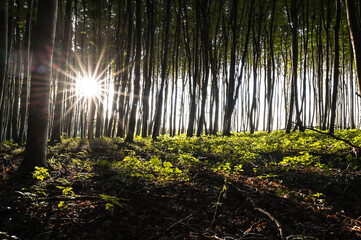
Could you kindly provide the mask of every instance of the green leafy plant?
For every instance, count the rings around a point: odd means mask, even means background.
[[[50,178],[50,176],[49,172],[47,168],[41,167],[36,166],[34,171],[33,174],[33,178],[34,178],[40,181],[44,181],[45,179]]]
[[[118,206],[120,208],[124,208],[124,205],[120,202],[123,201],[128,201],[128,199],[122,198],[118,198],[113,196],[102,194],[100,194],[100,196],[103,200],[107,202],[105,208],[106,210],[110,211],[111,215],[112,218],[114,214],[115,205],[116,206]]]

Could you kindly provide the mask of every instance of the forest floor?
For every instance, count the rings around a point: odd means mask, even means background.
[[[270,134],[261,132],[255,134],[239,133],[227,138],[222,136],[195,138],[161,136],[158,142],[136,137],[134,144],[124,144],[122,139],[100,138],[89,142],[83,139],[63,139],[62,143],[49,147],[48,156],[51,170],[37,168],[31,179],[20,181],[13,177],[21,161],[24,148],[11,142],[0,143],[0,239],[217,239],[342,239],[361,239],[361,162],[357,146],[361,146],[361,130],[349,130],[335,132],[338,137],[349,140],[353,146],[329,136],[310,131],[287,134],[280,130]]]

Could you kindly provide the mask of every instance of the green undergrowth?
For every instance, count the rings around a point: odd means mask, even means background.
[[[349,169],[356,170],[360,167],[360,160],[351,146],[343,141],[313,131],[299,132],[298,131],[287,134],[283,131],[274,131],[270,133],[258,132],[254,134],[244,133],[236,133],[231,136],[206,136],[189,138],[184,135],[172,137],[165,135],[159,137],[157,141],[153,141],[149,138],[136,137],[134,143],[126,144],[122,138],[98,138],[90,141],[78,138],[63,138],[62,143],[49,147],[50,163],[53,168],[63,171],[75,173],[73,178],[91,177],[90,171],[94,166],[106,168],[117,173],[122,180],[135,179],[149,183],[163,184],[172,181],[189,181],[189,171],[202,169],[226,175],[241,174],[256,176],[260,178],[269,178],[276,176],[277,171],[288,171],[300,169],[315,172],[321,171],[326,174],[330,174],[333,168]],[[339,130],[334,134],[341,138],[349,140],[354,146],[361,146],[361,130]],[[1,146],[11,152],[21,151],[16,145],[5,141]]]
[[[47,201],[48,198],[56,196],[62,198],[54,204],[57,209],[62,210],[66,209],[68,202],[63,200],[84,196],[85,191],[75,187],[88,181],[90,185],[96,169],[112,172],[117,179],[125,184],[135,182],[142,182],[145,186],[154,185],[165,186],[170,183],[190,181],[191,177],[199,171],[204,171],[222,175],[226,178],[242,177],[252,177],[244,182],[248,184],[268,184],[268,190],[280,197],[295,198],[316,203],[324,203],[325,195],[321,192],[304,189],[298,190],[284,186],[282,177],[285,173],[302,172],[309,174],[319,174],[327,176],[334,174],[334,169],[357,171],[361,163],[359,157],[350,145],[329,136],[310,131],[287,134],[283,131],[275,131],[270,133],[258,132],[254,134],[244,133],[236,133],[231,136],[206,136],[189,138],[183,135],[172,137],[165,135],[154,141],[149,138],[136,137],[134,143],[128,144],[121,138],[100,138],[89,141],[85,139],[75,138],[64,138],[61,143],[49,147],[48,155],[50,165],[53,171],[39,167],[32,174],[37,183],[18,192],[24,203],[37,207],[49,207],[54,201]],[[103,193],[97,193],[100,201],[113,217],[114,210],[122,208],[126,205],[126,200],[120,195],[114,196]],[[361,130],[339,130],[334,134],[341,138],[349,140],[354,146],[361,146]],[[3,157],[21,153],[24,148],[10,142],[3,142],[0,146]]]

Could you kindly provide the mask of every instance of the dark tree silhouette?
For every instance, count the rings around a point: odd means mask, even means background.
[[[57,17],[57,0],[39,0],[38,5],[38,10],[37,21],[32,34],[32,43],[31,48],[33,56],[31,67],[31,82],[30,97],[28,129],[27,134],[27,139],[24,158],[19,168],[19,172],[20,176],[23,176],[34,169],[35,166],[49,167],[48,166],[46,159],[48,132],[49,106],[50,96],[51,74],[53,51],[53,47],[55,35],[55,29]]]

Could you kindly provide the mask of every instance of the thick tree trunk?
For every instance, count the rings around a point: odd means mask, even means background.
[[[27,141],[25,151],[24,160],[22,161],[18,171],[20,176],[23,176],[33,170],[35,166],[47,167],[48,165],[46,159],[48,132],[49,110],[51,75],[51,71],[53,52],[53,47],[55,35],[55,29],[57,17],[57,0],[39,0],[38,7],[38,13],[37,22],[32,34],[32,41],[31,48],[33,55],[33,60],[31,66],[31,87],[30,94],[29,117],[29,121],[27,135]]]

